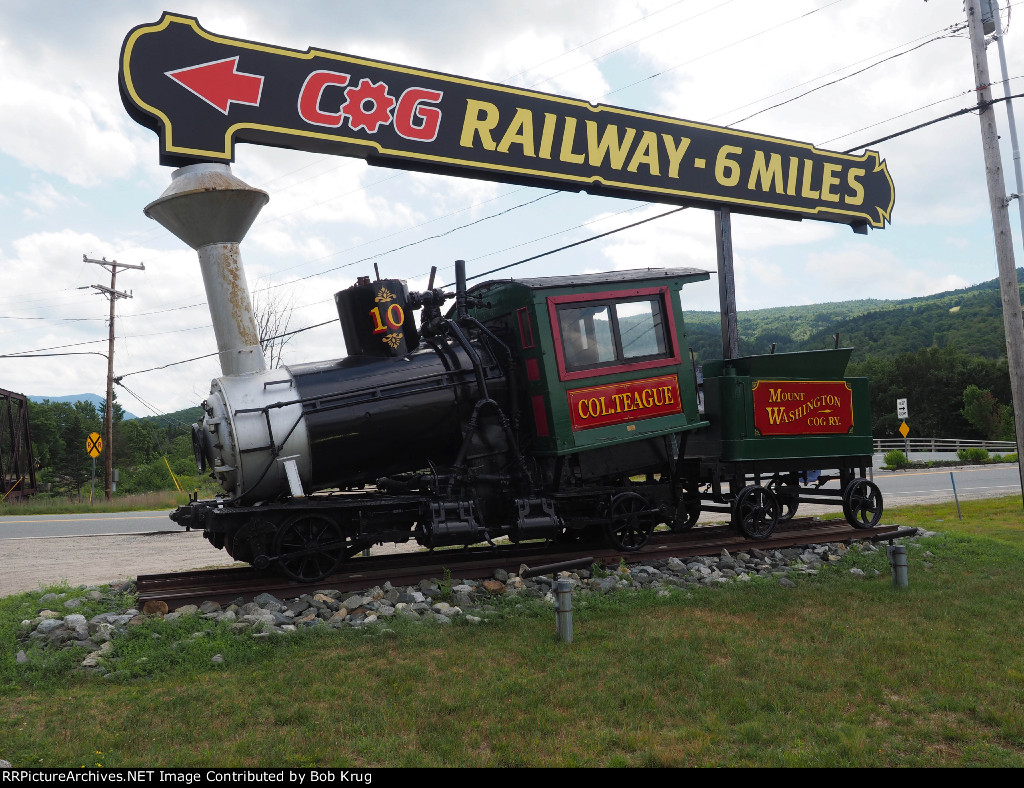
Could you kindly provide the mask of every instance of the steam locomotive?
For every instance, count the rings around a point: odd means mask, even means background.
[[[703,510],[728,512],[734,527],[751,539],[765,539],[805,501],[841,505],[850,524],[869,529],[882,517],[882,494],[866,476],[872,452],[867,382],[844,376],[850,349],[764,355],[704,362],[700,371],[684,347],[682,288],[710,278],[708,272],[690,268],[633,270],[591,275],[493,280],[467,288],[464,263],[457,261],[455,293],[434,287],[411,293],[403,280],[362,278],[335,296],[348,357],[214,379],[202,422],[192,426],[196,460],[224,487],[225,495],[180,506],[170,517],[240,560],[305,583],[322,579],[375,543],[414,541],[427,548],[484,543],[583,539],[600,534],[619,551],[638,551],[661,523],[674,530],[691,528]]]

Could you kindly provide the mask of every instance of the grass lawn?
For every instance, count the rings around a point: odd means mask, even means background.
[[[37,766],[688,766],[1024,766],[1024,523],[1019,498],[962,502],[962,522],[951,503],[887,511],[886,521],[941,532],[908,548],[910,588],[894,590],[884,553],[857,552],[815,576],[796,576],[796,589],[766,579],[669,594],[626,592],[604,597],[576,595],[573,644],[556,640],[552,608],[538,602],[512,601],[481,626],[389,622],[389,630],[301,631],[266,643],[233,634],[199,619],[156,621],[133,630],[116,648],[137,666],[137,676],[119,683],[71,672],[77,661],[57,654],[47,663],[15,664],[19,621],[35,614],[42,591],[0,599],[0,756],[18,767]],[[882,572],[878,577],[850,575],[853,566]],[[209,632],[189,640],[192,629]]]

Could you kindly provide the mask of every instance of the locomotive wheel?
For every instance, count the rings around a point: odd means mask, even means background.
[[[346,555],[347,542],[338,523],[331,519],[321,515],[299,514],[289,520],[278,530],[274,542],[274,550],[280,571],[291,579],[300,582],[314,582],[325,578],[334,572]]]
[[[657,513],[646,498],[634,492],[622,492],[613,497],[609,506],[609,516],[606,528],[606,537],[613,548],[623,551],[637,551],[646,545],[653,533]]]
[[[883,510],[883,501],[880,489],[872,482],[862,478],[852,480],[843,491],[843,508],[846,519],[855,528],[866,529],[874,527],[880,521]]]
[[[678,532],[691,529],[696,523],[702,510],[700,493],[696,485],[683,483],[680,490],[680,501],[672,521],[668,523],[670,531]]]
[[[796,514],[799,504],[799,485],[784,483],[780,477],[776,476],[769,481],[766,488],[776,496],[780,505],[780,513],[777,522],[785,522],[791,519]]]
[[[780,507],[778,499],[772,492],[762,486],[752,485],[742,489],[733,503],[733,525],[749,539],[766,539],[772,534],[779,520]]]

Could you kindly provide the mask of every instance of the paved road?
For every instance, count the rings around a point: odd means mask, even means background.
[[[99,513],[16,516],[0,516],[0,540],[6,539],[137,534],[141,533],[178,532],[183,530],[168,518],[168,511],[151,511],[145,512]]]
[[[1021,493],[1021,482],[1017,464],[1001,464],[992,466],[966,466],[950,468],[889,472],[875,470],[874,480],[881,490],[886,508],[908,503],[950,501],[954,499],[953,484],[960,499],[967,499],[1013,495]]]

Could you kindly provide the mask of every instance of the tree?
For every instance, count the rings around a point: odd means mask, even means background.
[[[294,308],[292,296],[283,294],[280,288],[272,287],[258,279],[251,295],[255,320],[262,348],[269,368],[276,368],[280,366],[284,349],[293,336],[287,334]]]
[[[961,414],[988,440],[1014,440],[1013,417],[1012,407],[1001,403],[989,390],[970,384],[964,392],[963,396],[964,406]]]

